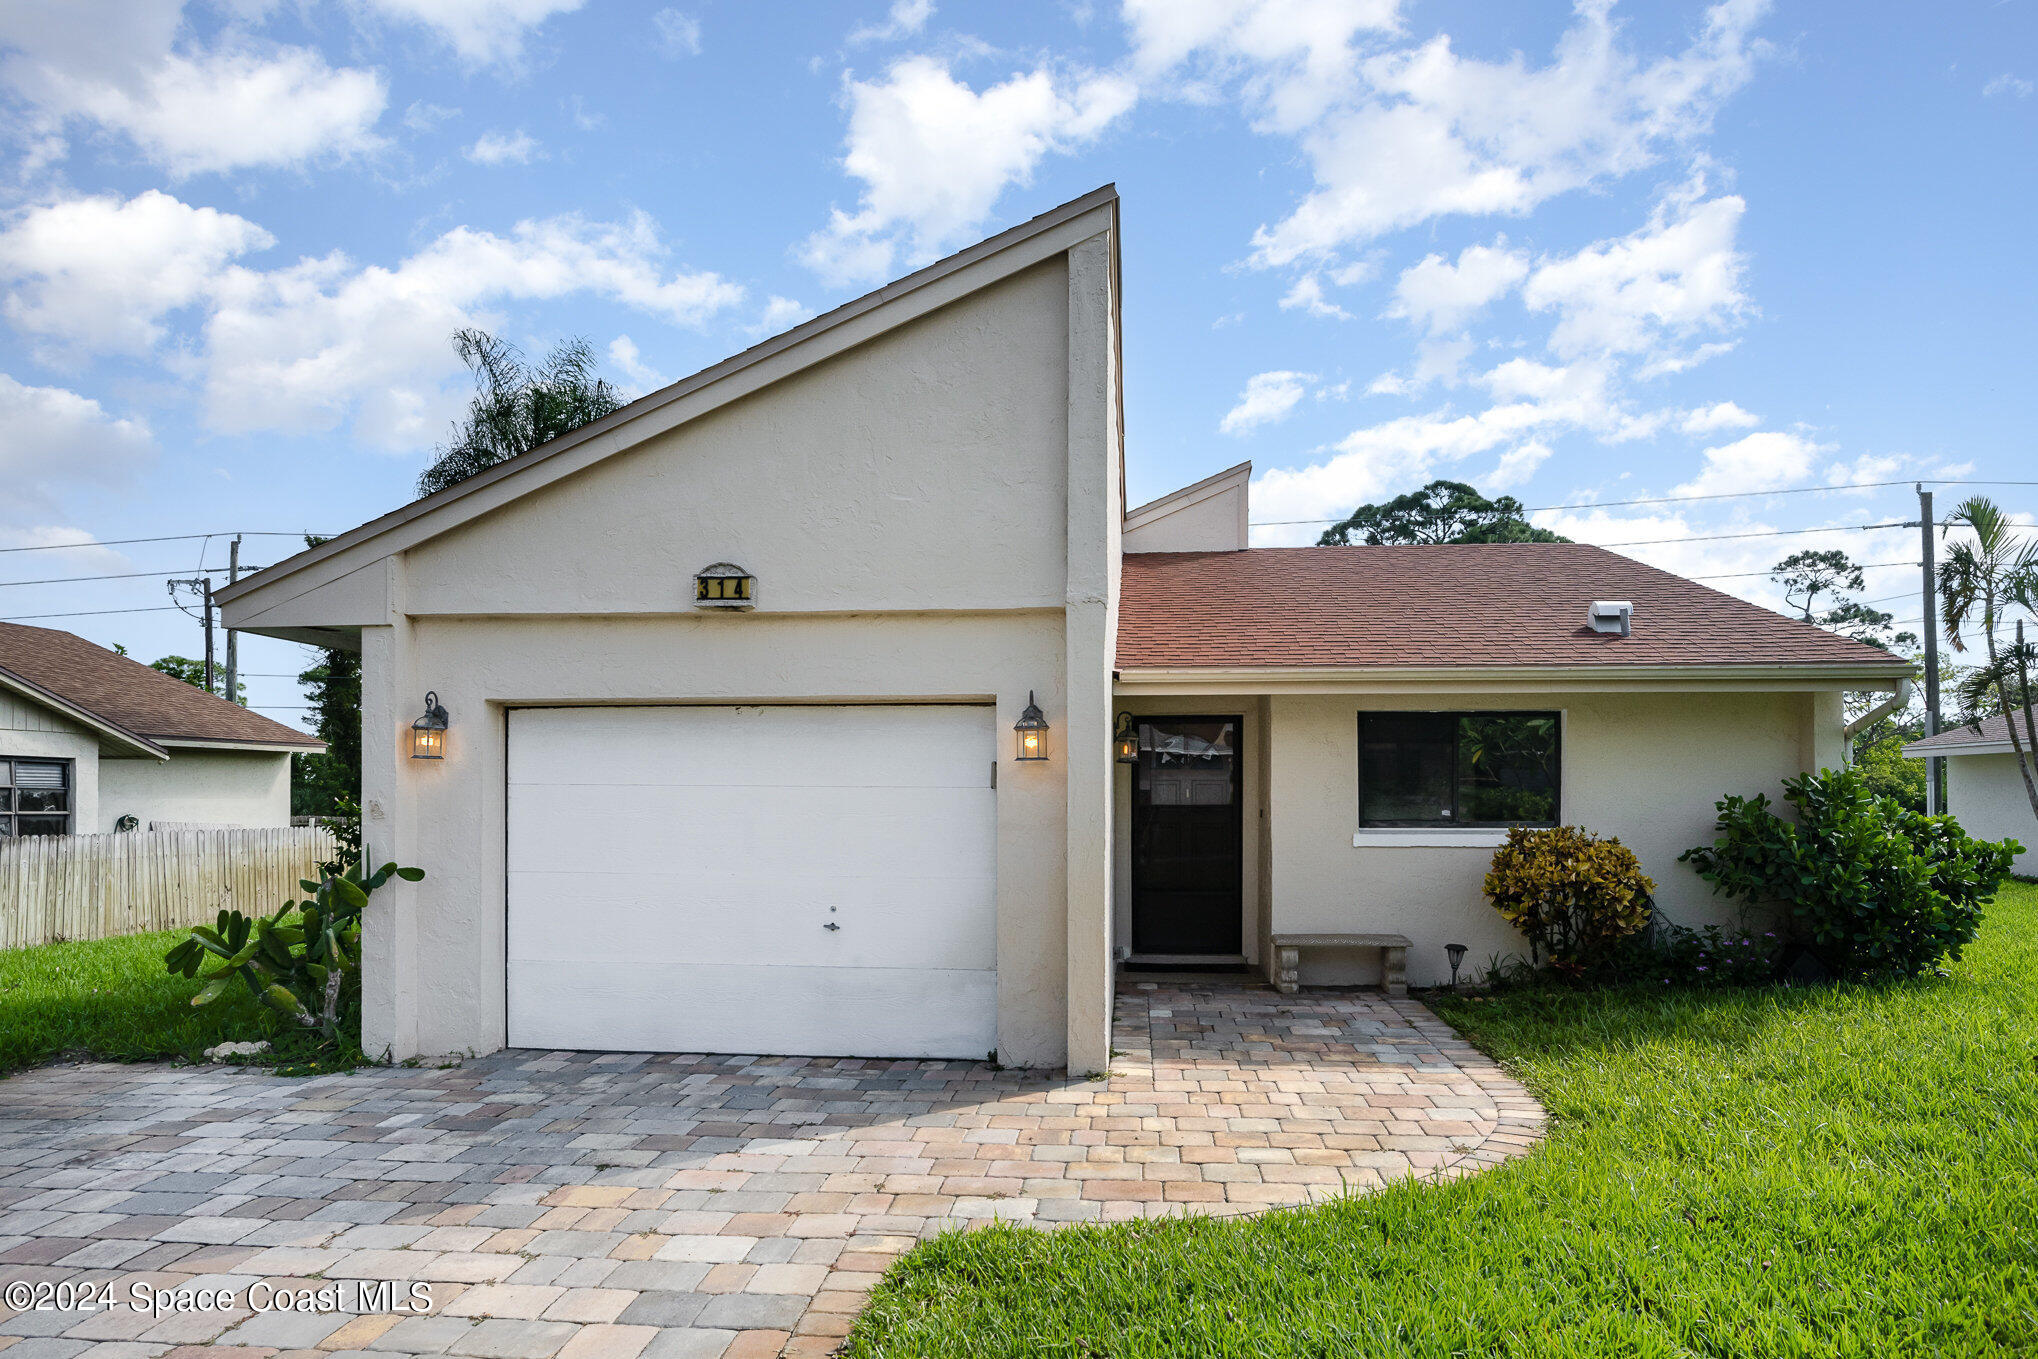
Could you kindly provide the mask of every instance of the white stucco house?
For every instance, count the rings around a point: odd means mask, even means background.
[[[0,622],[0,837],[105,833],[121,829],[124,817],[143,830],[160,824],[232,827],[289,826],[291,756],[325,750],[325,743],[67,632]]]
[[[366,940],[365,1042],[400,1057],[512,1046],[998,1059],[1092,1073],[1107,1065],[1113,989],[1126,966],[1272,967],[1270,940],[1293,933],[1398,933],[1414,983],[1447,977],[1445,943],[1465,943],[1475,963],[1520,944],[1481,898],[1481,875],[1510,821],[1578,823],[1632,843],[1680,921],[1722,911],[1676,854],[1708,837],[1715,799],[1842,759],[1842,694],[1897,686],[1900,660],[1585,545],[1247,550],[1249,467],[1232,468],[1139,509],[1124,506],[1118,197],[1108,186],[880,289],[523,455],[222,590],[229,626],[359,649],[364,660],[365,828],[373,852],[428,872],[377,897]],[[1378,948],[1308,955],[1303,982],[1378,978]],[[444,733],[418,736],[429,690],[445,713]]]
[[[2016,839],[2025,849],[2013,862],[2012,872],[2025,876],[2038,875],[2038,816],[2034,814],[2011,741],[2007,716],[1999,714],[1957,726],[1904,746],[1903,754],[1913,758],[1939,757],[1946,766],[1946,811],[1955,816],[1968,834],[1986,840]],[[2029,755],[2030,748],[2026,713],[2017,714],[2017,734]]]

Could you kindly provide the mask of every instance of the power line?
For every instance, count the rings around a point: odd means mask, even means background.
[[[1771,569],[1689,576],[1684,578],[1695,581],[1719,579],[1742,578],[1756,576],[1769,576],[1776,573]],[[1861,564],[1861,570],[1867,570],[1894,567],[1918,567],[1919,563],[1915,561],[1894,561],[1890,562]]]
[[[99,580],[114,580],[166,576],[175,571],[186,569],[180,567],[148,571],[104,574],[7,582],[0,582],[0,587],[38,585],[56,583],[75,583]],[[228,571],[227,567],[193,568],[201,574],[222,574]]]
[[[180,541],[241,536],[275,536],[299,538],[322,535],[283,531],[225,531],[216,533],[195,533],[111,540],[89,540],[0,548],[0,552],[44,551],[97,546],[114,546],[141,543]]]
[[[1886,488],[1916,484],[1917,479],[1852,483],[1758,491],[1669,496],[1524,507],[1522,514],[1644,505],[1696,502],[1740,498],[1760,498],[1772,496]],[[2038,481],[1971,479],[1924,479],[1924,485],[1951,485],[2038,486]],[[1252,521],[1250,527],[1299,526],[1342,523],[1343,519],[1307,519],[1283,521]]]
[[[174,605],[62,612],[15,616],[0,618],[0,622],[16,622],[37,619],[106,615],[109,614],[122,614],[175,611],[182,613],[186,611]]]

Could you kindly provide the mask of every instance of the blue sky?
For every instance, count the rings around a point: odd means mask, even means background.
[[[1692,500],[1692,496],[1911,479],[2038,480],[2028,417],[2038,296],[2028,225],[2038,213],[2038,26],[2029,3],[1510,5],[1382,0],[1133,0],[1033,5],[417,0],[22,1],[0,11],[0,548],[225,530],[340,531],[401,503],[467,391],[446,335],[478,323],[539,354],[564,335],[588,336],[621,386],[643,392],[1108,180],[1123,194],[1128,463],[1137,501],[1252,458],[1258,542],[1309,541],[1318,521],[1444,475],[1517,495],[1554,528],[1773,602],[1759,571],[1799,546],[1842,546],[1864,563],[1914,560],[1916,533],[1843,528],[1914,515],[1909,488]],[[196,623],[166,608],[162,579],[224,562],[222,542],[184,541],[0,553],[0,582],[107,578],[0,586],[0,618],[33,615],[145,658],[200,649]],[[244,652],[255,703],[292,720],[301,648],[254,638]],[[1875,570],[1867,594],[1912,617],[1915,572]],[[2023,512],[2038,487],[1944,486],[1941,506],[1978,489]],[[290,540],[251,537],[244,560],[274,561]]]

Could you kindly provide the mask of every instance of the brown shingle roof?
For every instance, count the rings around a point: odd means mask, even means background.
[[[1900,670],[1905,663],[1885,653],[1597,547],[1580,544],[1527,544],[1278,548],[1225,552],[1134,554],[1125,556],[1116,663],[1121,670],[1286,667],[1778,666]],[[1628,600],[1634,607],[1631,637],[1595,633],[1586,624],[1587,606],[1594,600]]]
[[[1978,724],[1963,724],[1952,726],[1934,735],[1908,744],[1902,748],[1907,755],[1949,747],[2000,744],[2008,748],[2010,740],[2006,714],[1996,714],[1981,719]],[[2018,717],[2017,734],[2021,740],[2026,734],[2025,717],[2020,709]]]
[[[0,669],[131,734],[153,739],[254,743],[308,749],[324,749],[323,742],[67,632],[0,622]]]

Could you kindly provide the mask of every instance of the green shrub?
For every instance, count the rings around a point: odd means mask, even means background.
[[[1484,884],[1486,894],[1503,917],[1529,939],[1532,963],[1546,959],[1552,969],[1575,978],[1597,970],[1607,964],[1619,942],[1644,928],[1651,917],[1653,882],[1642,873],[1637,857],[1616,838],[1600,839],[1575,826],[1534,829],[1516,826],[1509,831],[1506,843],[1496,852]]]
[[[423,870],[389,864],[368,875],[359,863],[342,873],[329,875],[321,882],[302,881],[300,885],[314,895],[306,901],[286,901],[273,915],[250,917],[238,911],[220,911],[214,926],[194,926],[188,937],[165,954],[165,965],[171,973],[193,978],[210,959],[221,965],[203,975],[206,983],[190,1001],[193,1006],[205,1006],[220,997],[237,977],[258,1000],[330,1043],[338,1041],[345,1003],[357,979],[362,915],[373,892],[394,876],[413,882],[423,878]]]
[[[1712,845],[1693,848],[1682,856],[1721,894],[1748,902],[1781,906],[1789,932],[1831,969],[1845,976],[1917,975],[1958,957],[1979,929],[1982,905],[1994,897],[2021,845],[1973,840],[1951,816],[1928,817],[1871,792],[1858,770],[1824,771],[1785,780],[1785,800],[1797,812],[1793,822],[1775,814],[1767,797],[1728,796],[1717,803],[1719,836]]]

